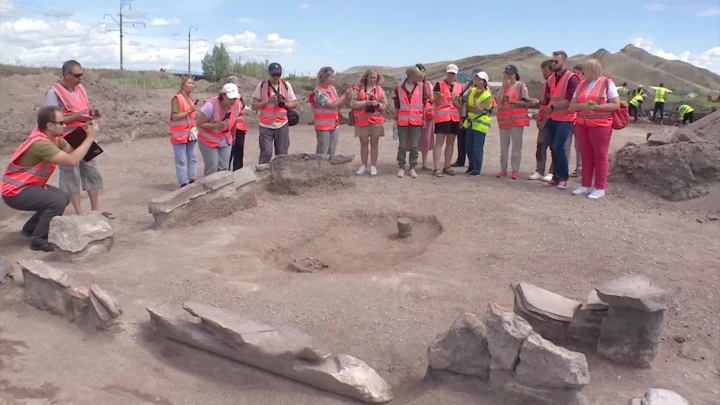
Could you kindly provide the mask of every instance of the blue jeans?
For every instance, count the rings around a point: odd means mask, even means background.
[[[554,121],[553,119],[548,119],[546,126],[547,137],[550,148],[553,168],[553,178],[556,182],[561,179],[567,180],[569,177],[569,166],[568,157],[565,148],[566,143],[572,134],[573,130],[573,122]]]
[[[470,171],[474,173],[480,173],[482,168],[484,151],[484,146],[486,138],[486,133],[468,128],[466,131],[466,145],[465,149],[470,157]]]
[[[196,180],[197,162],[197,141],[192,141],[185,144],[172,144],[174,153],[176,175],[179,184],[182,185],[186,184],[190,181]]]

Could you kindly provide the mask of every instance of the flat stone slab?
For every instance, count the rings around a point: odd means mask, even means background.
[[[545,339],[536,333],[532,333],[524,342],[520,351],[520,362],[515,371],[517,381],[527,385],[554,388],[581,388],[590,383],[590,376],[585,354],[571,351],[556,345]]]
[[[434,370],[450,371],[454,373],[476,377],[485,381],[489,378],[490,368],[490,354],[486,337],[487,331],[485,326],[475,314],[467,313],[456,319],[448,331],[438,337],[434,343],[428,348],[427,354],[429,367]]]
[[[566,322],[570,322],[574,313],[582,304],[578,301],[566,298],[560,295],[541,288],[528,283],[520,282],[515,289],[520,295],[525,308],[529,311],[539,313],[557,321]]]
[[[601,300],[598,295],[597,290],[593,289],[589,294],[586,303],[582,305],[582,309],[598,311],[607,310],[609,306],[608,303]]]
[[[647,143],[651,145],[663,145],[678,142],[677,134],[679,130],[678,127],[670,126],[672,127],[668,127],[662,128],[652,133],[647,139]]]
[[[147,308],[154,330],[167,338],[252,366],[331,392],[357,399],[369,403],[385,403],[394,399],[389,386],[372,368],[361,360],[344,354],[324,354],[312,348],[312,337],[288,327],[279,327],[255,320],[221,309],[201,304],[188,303],[183,306],[188,312],[202,315],[200,324],[181,320],[166,308]]]
[[[84,251],[93,244],[100,243],[107,240],[112,241],[114,234],[114,228],[112,222],[98,211],[91,211],[85,215],[65,215],[53,217],[50,223],[48,242],[65,252],[76,254],[80,253]]]
[[[150,214],[168,213],[186,204],[191,200],[228,185],[234,183],[234,179],[233,174],[229,171],[221,171],[204,177],[193,183],[154,199],[149,203],[148,207]]]
[[[673,295],[657,286],[647,277],[640,275],[626,275],[605,283],[596,289],[599,298],[611,306],[615,306],[633,309],[648,312],[662,311],[675,308],[679,305]]]

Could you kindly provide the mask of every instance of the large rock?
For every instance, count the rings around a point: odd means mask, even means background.
[[[524,342],[520,351],[520,362],[515,370],[515,376],[518,382],[532,386],[555,388],[582,388],[590,382],[590,376],[585,355],[581,353],[571,351],[554,344],[533,332]]]
[[[673,391],[662,389],[650,388],[643,397],[637,397],[630,400],[629,405],[637,404],[638,405],[690,405],[689,401]]]
[[[56,247],[56,255],[68,259],[80,259],[87,258],[108,252],[112,247],[114,235],[114,228],[112,222],[98,211],[91,211],[85,215],[66,215],[53,217],[51,221],[48,241]]]
[[[348,164],[354,159],[354,155],[337,155],[333,156],[310,154],[277,155],[270,163],[271,178],[268,186],[270,190],[276,193],[298,195],[309,189],[319,187],[334,189],[340,189],[355,186],[355,178]]]
[[[516,380],[513,376],[512,372],[504,370],[490,370],[489,386],[492,391],[502,394],[509,398],[517,400],[519,404],[536,405],[588,405],[589,403],[581,389],[567,388],[555,388],[528,386]]]
[[[369,403],[385,403],[392,400],[393,396],[387,383],[371,368],[361,360],[344,354],[326,354],[317,350],[312,346],[312,340],[308,335],[287,327],[279,327],[245,317],[235,313],[205,305],[189,303],[184,305],[187,311],[200,316],[201,324],[181,320],[166,310],[157,308],[147,308],[155,331],[166,337],[212,353],[268,371],[321,389],[357,399]]]
[[[490,358],[485,325],[473,314],[467,313],[457,319],[446,333],[439,336],[434,344],[429,347],[427,353],[429,369],[448,371],[459,374],[472,376],[487,380],[489,376]]]
[[[599,297],[610,306],[629,308],[647,312],[663,311],[677,307],[677,302],[673,295],[665,291],[652,283],[647,277],[640,275],[626,275],[605,283],[596,289]]]
[[[487,340],[491,358],[490,368],[510,371],[514,369],[517,364],[519,357],[520,349],[525,339],[529,336],[532,331],[532,327],[522,318],[509,311],[494,304],[490,303],[487,308],[485,319],[485,325],[487,329]]]
[[[237,211],[257,206],[256,192],[253,187],[257,179],[252,169],[247,166],[235,172],[225,171],[214,173],[195,182],[165,195],[154,199],[148,205],[149,212],[153,215],[157,227],[166,227],[184,225],[194,225],[210,219],[225,217],[230,215]]]
[[[671,143],[675,143],[679,141],[677,134],[678,132],[678,127],[672,126],[662,128],[659,130],[650,134],[646,142],[651,145],[663,145]]]
[[[608,312],[600,333],[597,346],[597,353],[602,357],[617,363],[639,368],[649,368],[657,353],[663,325],[664,311],[646,312],[641,310],[611,306]]]

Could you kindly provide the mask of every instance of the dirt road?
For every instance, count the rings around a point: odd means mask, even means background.
[[[427,346],[465,310],[483,314],[488,301],[512,307],[511,283],[526,281],[570,297],[583,300],[599,282],[625,273],[643,272],[676,295],[681,307],[667,314],[660,353],[651,370],[631,370],[588,356],[592,380],[586,391],[593,405],[621,404],[652,386],[675,390],[697,405],[711,405],[719,398],[720,302],[720,225],[704,218],[720,205],[716,197],[673,204],[623,186],[609,184],[607,198],[595,202],[526,180],[534,164],[535,130],[526,133],[521,180],[498,180],[499,143],[496,127],[487,140],[483,176],[472,179],[462,175],[437,179],[423,171],[418,179],[396,178],[395,143],[389,135],[381,141],[380,176],[359,178],[355,188],[335,193],[320,192],[296,197],[261,194],[257,208],[185,229],[162,232],[151,229],[152,219],[146,208],[150,199],[176,188],[170,146],[166,138],[109,144],[100,160],[107,190],[100,195],[105,208],[117,214],[114,250],[95,262],[61,266],[76,278],[101,285],[117,297],[126,311],[117,330],[88,337],[64,320],[23,304],[21,288],[0,287],[0,404],[19,404],[30,398],[46,398],[51,404],[154,404],[158,405],[349,404],[354,402],[174,343],[157,342],[148,332],[147,305],[198,301],[293,325],[315,336],[323,348],[360,356],[393,386],[399,405],[503,404],[502,400],[490,397],[482,388],[423,381]],[[25,216],[0,205],[0,254],[15,259],[34,256],[18,233]],[[398,211],[408,213],[424,224],[418,237],[402,242],[386,238]],[[309,274],[291,273],[285,269],[289,258],[315,255],[331,265],[327,270]],[[300,126],[292,131],[291,152],[314,152],[315,138],[311,126]],[[627,141],[644,142],[644,131],[635,127],[615,134],[612,145],[615,150]],[[343,127],[338,153],[359,153],[350,127]],[[246,163],[254,164],[258,154],[256,130],[250,130]],[[7,164],[7,154],[0,161],[2,168]]]

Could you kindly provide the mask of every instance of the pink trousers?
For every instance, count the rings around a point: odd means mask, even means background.
[[[608,154],[612,131],[612,127],[590,127],[583,125],[575,125],[574,129],[576,141],[582,161],[582,172],[581,185],[584,187],[592,187],[593,173],[595,176],[595,182],[594,187],[597,189],[605,189],[606,185],[609,167]]]

